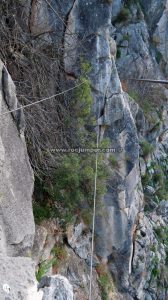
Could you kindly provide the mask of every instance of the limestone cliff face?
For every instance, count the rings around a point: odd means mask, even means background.
[[[97,120],[100,130],[100,139],[109,138],[111,148],[122,149],[122,151],[114,153],[117,165],[111,176],[106,183],[107,191],[101,200],[101,210],[97,207],[96,218],[95,247],[95,256],[106,265],[113,279],[115,287],[121,294],[116,294],[116,299],[166,300],[168,296],[167,254],[168,250],[168,230],[166,185],[168,176],[167,171],[168,138],[167,133],[168,124],[167,109],[167,99],[168,95],[166,86],[153,87],[146,92],[148,99],[152,99],[149,106],[142,106],[135,101],[135,93],[130,93],[131,87],[139,89],[145,94],[146,86],[137,85],[128,78],[152,77],[158,79],[167,77],[167,32],[168,28],[167,15],[167,1],[144,1],[94,0],[56,1],[23,1],[20,8],[15,7],[16,18],[24,41],[31,39],[34,49],[48,46],[53,50],[55,46],[61,43],[62,62],[68,84],[68,78],[74,79],[80,77],[80,62],[82,57],[92,66],[88,75],[91,84],[93,100],[92,111]],[[34,233],[30,196],[32,191],[32,173],[27,157],[24,143],[20,138],[16,126],[11,126],[17,119],[19,131],[23,128],[22,122],[23,117],[15,115],[2,118],[2,139],[0,149],[0,161],[2,168],[2,190],[7,200],[1,203],[2,219],[2,252],[6,255],[13,255],[24,252],[31,246]],[[72,249],[67,249],[69,257],[73,257],[74,265],[69,260],[59,272],[69,279],[75,290],[75,299],[88,299],[88,281],[89,271],[87,263],[88,248],[90,236],[82,235],[83,229],[79,232],[81,225],[73,231],[80,233],[72,244],[72,238],[67,240]],[[37,249],[40,244],[42,255],[51,251],[45,249],[47,242],[45,228],[36,227],[36,244],[34,258],[38,264]],[[8,88],[4,88],[4,79],[2,80],[3,100],[12,99],[6,104],[12,108],[17,106],[15,95],[11,97],[10,90],[14,88],[9,78],[6,74]],[[59,72],[51,64],[48,84],[50,91],[54,93],[56,88],[53,82],[53,77]],[[93,299],[99,299],[100,295],[96,280],[96,270],[94,276],[94,292]],[[57,242],[54,236],[50,237],[49,249]],[[158,109],[148,109],[156,102],[162,102]],[[85,291],[81,290],[78,281],[83,281]],[[110,168],[109,155],[105,154],[105,160]],[[24,219],[28,226],[24,226],[20,219]],[[78,273],[77,267],[81,260],[81,266]],[[13,219],[12,207],[16,208]],[[11,147],[12,136],[16,137]],[[149,152],[149,143],[154,147]],[[6,103],[2,100],[3,111]],[[5,69],[2,65],[3,73],[7,74]],[[81,278],[84,272],[86,280]],[[11,159],[6,160],[5,155]],[[16,147],[21,150],[16,152]],[[51,291],[45,290],[50,295]],[[16,179],[14,172],[18,174]],[[161,192],[163,185],[165,190]]]
[[[8,114],[1,117],[1,159],[1,170],[0,174],[1,182],[0,192],[1,196],[1,225],[4,235],[4,239],[1,249],[3,249],[2,253],[12,255],[26,251],[32,246],[34,237],[35,230],[32,209],[33,176],[33,173],[29,161],[27,153],[25,141],[21,137],[16,125],[17,123],[21,122],[23,123],[21,116]],[[17,108],[18,104],[15,92],[15,87],[8,72],[2,62],[0,71],[1,77],[1,114],[10,110]]]
[[[1,266],[0,271],[1,284],[0,289],[0,299],[7,299],[9,295],[11,299],[19,299],[20,296],[23,299],[39,299],[36,293],[36,283],[34,275],[34,266],[32,260],[25,256],[28,256],[33,244],[35,231],[35,227],[32,209],[32,195],[34,182],[32,169],[30,165],[23,133],[21,137],[16,123],[23,125],[23,117],[9,114],[1,115],[0,122],[0,203],[0,261]],[[16,96],[14,84],[8,72],[2,62],[0,62],[0,114],[2,114],[18,107],[18,102]]]
[[[137,1],[136,3],[129,1],[126,5],[120,4],[120,11],[129,13],[124,21],[121,17],[121,14],[113,17],[113,31],[112,35],[115,39],[118,47],[117,68],[122,79],[123,83],[127,82],[130,94],[137,102],[136,91],[140,89],[143,96],[138,106],[133,100],[129,102],[136,124],[138,137],[140,142],[144,139],[153,145],[153,151],[144,158],[141,148],[140,155],[140,165],[144,196],[144,208],[145,212],[139,214],[138,219],[138,225],[135,233],[133,245],[132,272],[130,278],[130,282],[134,290],[133,295],[139,299],[166,299],[167,297],[167,265],[167,250],[166,241],[159,237],[158,233],[166,230],[167,226],[167,222],[164,216],[167,207],[166,194],[158,194],[157,189],[164,186],[164,180],[167,180],[167,125],[167,90],[166,86],[154,85],[136,84],[135,93],[131,94],[135,81],[126,79],[133,78],[148,78],[163,79],[167,77],[167,64],[166,59],[167,45],[167,1]],[[164,174],[165,178],[162,183],[155,182],[155,175],[158,171],[158,165]],[[112,8],[116,6],[117,1],[113,1]],[[147,110],[144,103],[150,104]]]
[[[93,1],[88,2],[88,5],[82,1],[76,1],[69,16],[68,23],[69,25],[66,31],[65,45],[69,44],[71,56],[65,57],[65,71],[76,76],[75,69],[82,54],[92,67],[89,76],[93,92],[94,105],[93,110],[97,117],[101,129],[101,138],[108,137],[110,141],[110,148],[123,149],[122,153],[115,153],[118,160],[118,167],[114,175],[107,181],[107,194],[103,196],[102,203],[101,212],[97,211],[96,220],[96,254],[100,257],[108,262],[110,270],[114,276],[116,281],[122,290],[127,289],[129,285],[128,278],[131,271],[132,249],[132,242],[138,213],[142,208],[142,196],[140,190],[139,160],[139,150],[138,141],[135,123],[130,110],[127,96],[123,93],[115,64],[115,50],[110,47],[113,41],[110,35],[111,29],[111,6],[107,3],[97,4]],[[74,32],[80,41],[84,33],[86,41],[84,44],[84,52],[73,47],[73,42],[69,38],[68,31]],[[104,111],[104,114],[100,116],[100,111]]]

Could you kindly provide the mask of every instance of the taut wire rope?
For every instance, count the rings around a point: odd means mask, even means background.
[[[97,189],[97,185],[98,169],[98,151],[96,151],[95,169],[94,183],[94,187],[93,204],[93,210],[92,227],[92,233],[91,248],[91,252],[90,269],[90,274],[89,291],[89,300],[92,300],[92,286],[93,268],[93,262],[94,244],[95,226],[96,208]],[[97,150],[99,146],[99,144],[100,128],[98,122],[100,111],[100,99],[99,101],[99,105],[97,121],[97,130],[96,145]]]
[[[64,94],[77,88],[85,83],[86,82],[81,82],[81,83],[73,87],[63,91],[54,95],[50,96],[46,98],[41,99],[41,100],[36,101],[32,103],[27,104],[11,110],[9,110],[1,114],[0,115],[1,116],[11,113],[16,111],[21,110],[28,107],[35,105],[48,100],[52,100],[51,99]]]

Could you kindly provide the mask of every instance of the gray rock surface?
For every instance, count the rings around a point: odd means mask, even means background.
[[[19,130],[24,128],[16,125],[23,124],[24,119],[22,114],[15,113],[10,114],[1,115],[0,120],[0,201],[0,300],[16,300],[20,299],[29,300],[42,300],[42,292],[37,293],[37,285],[35,277],[35,268],[31,259],[27,257],[30,253],[33,244],[35,229],[32,208],[32,196],[34,180],[33,179],[33,173],[30,165],[23,133]],[[4,65],[0,62],[0,115],[18,107],[14,84]]]
[[[164,10],[158,23],[157,24],[156,29],[154,33],[153,38],[156,43],[157,50],[158,50],[165,64],[164,67],[164,71],[167,77],[168,73],[168,67],[167,63],[168,51],[168,41],[167,43],[168,37],[168,1]]]
[[[166,206],[167,201],[163,200],[166,195],[157,196],[158,186],[155,185],[153,177],[155,175],[154,166],[160,166],[162,170],[167,181],[167,157],[168,153],[167,142],[168,138],[166,133],[167,121],[167,90],[164,86],[154,85],[136,84],[131,78],[167,78],[167,20],[167,0],[160,1],[154,0],[147,1],[141,0],[135,3],[132,1],[127,2],[122,7],[127,9],[127,15],[124,21],[115,19],[112,35],[115,39],[118,47],[117,64],[117,68],[123,84],[127,83],[126,89],[133,98],[138,102],[138,89],[143,96],[139,102],[141,109],[133,100],[129,101],[130,108],[135,121],[139,139],[141,141],[143,137],[146,137],[147,141],[152,144],[155,150],[153,154],[149,154],[147,158],[140,158],[141,175],[143,180],[143,185],[145,212],[138,214],[138,225],[135,230],[133,247],[132,268],[130,276],[130,286],[133,290],[129,292],[136,299],[167,299],[167,264],[166,255],[167,249],[166,242],[161,237],[164,233],[167,227]],[[143,104],[146,100],[150,105],[147,110]],[[158,114],[156,107],[160,110],[161,114]],[[135,92],[133,96],[131,91]]]
[[[56,259],[56,264],[45,273],[44,279],[42,278],[39,284],[40,290],[44,292],[45,299],[50,299],[49,296],[55,293],[58,286],[60,289],[60,278],[63,278],[63,283],[66,287],[68,281],[73,290],[74,300],[88,300],[89,295],[90,273],[90,268],[87,259],[81,259],[76,248],[72,248],[68,245],[63,245],[63,239],[64,235],[60,228],[55,226],[52,221],[45,221],[39,226],[37,226],[35,239],[35,243],[33,249],[33,258],[36,264],[36,268],[38,269],[37,264],[42,261],[47,260]],[[101,300],[101,294],[97,280],[98,276],[95,270],[93,268],[93,276],[92,280],[93,290],[92,296],[93,300]],[[81,245],[80,249],[82,249],[83,242],[82,241],[82,233],[80,229],[78,232],[78,239],[80,236]],[[56,256],[52,250],[49,245],[54,244],[54,249],[58,250],[58,257],[56,252]],[[52,277],[52,274],[58,274],[62,276]],[[68,231],[73,232],[69,229],[67,232],[67,240],[69,236]],[[67,296],[67,289],[64,289],[66,293],[62,295]],[[97,259],[96,264],[97,265],[101,262]],[[61,258],[61,248],[63,252],[63,256]],[[48,242],[48,237],[50,237],[50,244]],[[61,293],[57,295],[61,298]],[[85,254],[85,246],[83,251]],[[47,282],[51,282],[51,284],[47,284]],[[39,248],[39,253],[36,252]],[[79,245],[79,239],[78,241],[78,247]]]
[[[112,21],[114,21],[119,13],[122,5],[122,1],[120,0],[113,0],[112,3]]]
[[[168,201],[164,200],[162,200],[158,206],[157,210],[157,214],[162,216],[162,217],[166,224],[168,224]]]
[[[166,268],[165,264],[166,254],[164,245],[158,238],[156,233],[157,228],[162,228],[168,224],[163,221],[161,214],[158,216],[155,211],[147,216],[139,215],[139,224],[137,228],[135,240],[134,245],[134,252],[132,268],[132,273],[130,277],[130,280],[135,289],[134,293],[138,299],[155,299],[167,299],[167,287],[168,281]],[[162,210],[163,208],[163,202],[162,204]]]
[[[74,300],[85,300],[89,299],[89,295],[90,275],[90,268],[87,263],[83,260],[80,259],[71,248],[67,248],[67,258],[65,262],[59,267],[59,273],[67,278],[73,287],[74,291]],[[94,268],[93,270],[92,285],[92,298],[95,300],[101,300],[101,292],[97,281],[98,277],[98,276]]]
[[[162,14],[164,9],[167,5],[167,0],[151,0],[147,1],[143,0],[140,0],[140,4],[142,5],[142,9],[146,12],[146,15],[148,23],[150,26],[154,26],[159,20]]]
[[[154,1],[135,3],[131,2],[126,6],[129,13],[125,22],[118,22],[117,17],[123,3],[114,1],[112,5],[112,16],[108,12],[108,5],[104,4],[104,8],[96,6],[94,1],[89,1],[87,7],[84,11],[82,1],[76,1],[69,16],[69,29],[78,34],[79,40],[82,36],[85,29],[85,37],[90,37],[92,30],[98,33],[92,40],[88,38],[83,52],[77,51],[71,46],[71,57],[65,57],[65,70],[78,76],[78,62],[81,54],[91,65],[89,76],[93,90],[93,111],[98,116],[98,120],[101,127],[101,137],[110,137],[111,147],[123,147],[123,152],[117,155],[119,162],[116,172],[107,183],[107,193],[104,197],[100,212],[96,216],[96,253],[103,259],[107,259],[110,271],[118,287],[124,294],[126,298],[146,299],[146,297],[153,299],[166,299],[166,289],[167,283],[159,278],[159,274],[155,274],[160,267],[165,277],[166,273],[163,269],[166,247],[160,244],[156,238],[154,222],[164,225],[165,216],[157,218],[155,212],[153,216],[143,217],[143,222],[139,217],[143,211],[143,193],[139,170],[139,153],[138,140],[146,136],[149,142],[155,144],[157,154],[154,159],[159,156],[161,159],[167,156],[167,144],[166,133],[162,138],[162,144],[157,144],[161,127],[165,127],[166,119],[160,123],[160,118],[156,111],[146,112],[144,117],[143,110],[122,91],[113,56],[110,55],[109,35],[115,39],[120,52],[117,56],[117,66],[122,79],[145,77],[163,78],[166,73],[166,51],[167,14],[166,1]],[[168,97],[164,87],[157,86],[153,91],[163,102]],[[147,162],[141,159],[141,175],[146,176]],[[90,20],[90,13],[96,21],[99,17],[99,24],[95,21],[93,26]],[[151,40],[154,31],[153,41],[159,39],[159,43],[153,47]],[[65,34],[65,39],[69,45],[73,42],[69,36]],[[153,197],[155,190],[151,185],[151,193],[149,197]],[[151,96],[146,86],[140,88],[146,89],[146,95]],[[152,245],[157,245],[153,255]],[[162,291],[157,287],[157,283],[162,285]],[[110,17],[115,26],[110,26]],[[103,113],[99,117],[99,107]],[[142,229],[138,238],[139,227]],[[89,24],[86,31],[85,23]],[[133,243],[136,235],[138,240]],[[130,87],[132,82],[127,82]],[[147,275],[144,275],[147,267]],[[154,101],[158,100],[155,95]],[[157,52],[160,51],[163,57]],[[150,268],[153,262],[154,267]]]
[[[77,61],[79,60],[81,53],[75,49],[71,39],[68,34],[68,29],[78,34],[79,38],[83,36],[85,31],[85,37],[89,36],[85,45],[86,53],[82,53],[87,61],[91,64],[91,70],[89,77],[93,91],[93,111],[98,117],[100,128],[104,127],[104,133],[100,136],[109,138],[111,147],[119,147],[123,149],[122,153],[117,153],[120,163],[113,177],[107,183],[107,193],[102,201],[101,212],[97,211],[96,222],[96,253],[103,259],[109,259],[109,266],[113,265],[113,270],[116,277],[116,281],[120,282],[120,286],[129,287],[128,279],[130,268],[132,253],[132,236],[137,214],[142,205],[142,197],[137,188],[140,179],[138,161],[138,141],[135,123],[130,110],[127,99],[122,91],[120,82],[115,64],[114,58],[110,53],[110,45],[109,41],[111,27],[110,23],[111,17],[110,6],[107,2],[99,6],[95,5],[95,1],[89,1],[87,6],[81,1],[76,1],[69,15],[69,26],[65,35],[65,42],[71,46],[71,56],[64,57],[65,63],[65,69],[67,73],[77,73]],[[91,40],[89,38],[93,31],[99,33]],[[100,111],[104,111],[104,114],[100,117]],[[94,15],[94,25],[92,22]],[[86,29],[86,22],[87,24],[87,32]]]
[[[35,235],[33,248],[32,249],[32,255],[33,259],[37,265],[42,259],[42,261],[46,259],[44,258],[43,260],[42,258],[46,241],[47,235],[47,230],[42,226],[36,225]],[[51,248],[50,251],[51,253]]]
[[[62,229],[56,224],[55,220],[43,220],[43,222],[39,225],[36,224],[36,229],[35,233],[34,244],[32,250],[32,256],[34,263],[35,261],[36,266],[36,268],[40,261],[41,262],[42,262],[50,258],[51,254],[52,251],[55,245],[60,244],[58,245],[63,244]]]
[[[55,300],[53,299],[62,300],[73,300],[73,288],[66,277],[59,275],[55,275],[55,276],[48,277],[50,276],[43,277],[38,287],[38,288],[43,290],[44,294],[42,300]]]
[[[1,153],[0,178],[1,183],[0,190],[0,217],[0,223],[3,233],[4,238],[2,243],[2,247],[6,253],[12,255],[21,254],[27,250],[31,249],[33,242],[35,229],[32,208],[33,177],[33,173],[29,161],[24,139],[19,136],[19,132],[16,126],[15,119],[12,118],[11,114],[1,115],[0,124],[0,155]],[[0,114],[18,106],[15,92],[15,88],[10,76],[5,67],[1,62],[0,67],[0,94],[1,100],[0,105]],[[6,82],[4,87],[4,81]]]
[[[78,224],[69,226],[67,230],[67,237],[68,243],[74,250],[77,255],[83,259],[87,259],[90,255],[91,247],[91,232],[86,233],[84,230],[85,229],[84,224],[80,223]]]
[[[30,258],[22,257],[6,257],[1,255],[0,258],[0,300],[10,299],[11,300],[42,300],[42,295],[43,295],[42,291],[38,293],[37,290],[37,283],[35,279],[34,272],[34,265],[31,259]]]

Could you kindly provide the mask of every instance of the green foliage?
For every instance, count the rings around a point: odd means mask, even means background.
[[[44,219],[48,219],[52,217],[52,211],[50,206],[44,202],[44,204],[42,204],[38,202],[33,202],[33,211],[35,222],[36,224],[40,224]]]
[[[118,60],[121,56],[121,49],[118,47],[117,50],[116,57]]]
[[[36,277],[37,281],[40,281],[43,276],[49,271],[52,266],[56,263],[56,259],[54,258],[46,261],[44,261],[39,264],[38,271],[36,273]]]
[[[65,206],[69,208],[71,208],[82,199],[83,195],[80,188],[80,177],[82,176],[79,176],[80,172],[80,163],[78,155],[74,154],[70,154],[63,157],[58,168],[55,171],[55,173],[53,179],[53,185],[51,190],[49,190],[50,195],[57,201],[61,203]]]
[[[151,273],[152,277],[157,277],[159,275],[159,271],[158,266],[154,267],[153,266]]]
[[[136,0],[126,0],[125,3],[125,4],[127,7],[131,6],[131,5],[136,3],[138,1]]]
[[[138,101],[138,94],[133,90],[129,90],[128,93],[129,96],[136,101]]]
[[[80,64],[81,72],[83,76],[88,74],[91,70],[91,66],[90,63],[88,63],[82,56],[80,59]]]
[[[129,34],[125,34],[124,36],[123,34],[123,42],[124,40],[129,41],[130,37]]]
[[[102,300],[109,300],[109,294],[112,290],[113,292],[113,284],[112,279],[109,273],[106,271],[105,266],[104,266],[100,264],[96,268],[96,270],[99,276],[98,281],[99,286],[101,291]]]
[[[151,112],[155,111],[155,109],[153,105],[150,100],[151,99],[144,98],[142,102],[142,100],[140,100],[140,98],[137,92],[133,90],[129,90],[128,93],[129,96],[136,102],[137,102],[143,111],[144,114],[147,120],[151,123],[155,123],[156,120],[152,118],[154,117],[152,115]]]
[[[156,165],[155,163],[154,168],[153,180],[155,184],[163,185],[165,178],[164,173],[162,169],[162,167],[157,164]]]
[[[72,100],[73,112],[77,122],[77,129],[79,130],[83,126],[88,123],[92,124],[93,120],[92,121],[91,117],[92,94],[91,91],[90,82],[87,76],[88,73],[90,72],[91,68],[90,64],[82,57],[81,59],[80,57],[80,63],[81,75],[78,82],[82,84],[79,87],[75,89],[74,94],[74,99]]]
[[[141,106],[143,111],[146,117],[151,111],[153,111],[154,108],[153,107],[150,102],[151,101],[147,99],[143,99],[145,100],[143,101]]]
[[[142,109],[145,117],[146,119],[152,126],[153,127],[152,130],[157,130],[160,126],[161,122],[160,121],[158,112],[156,112],[156,107],[153,106],[153,103],[151,103],[151,100],[144,98],[146,99],[142,99],[144,100],[140,102],[140,100],[138,103]]]
[[[151,186],[155,189],[155,193],[154,195],[150,195],[150,198],[145,192],[145,198],[146,202],[144,210],[147,212],[154,208],[156,202],[157,204],[162,200],[168,200],[168,180],[166,175],[167,173],[167,159],[163,159],[159,163],[151,163],[150,166],[147,166],[147,170],[146,174],[142,177],[142,184],[144,188],[149,185],[150,186]]]
[[[166,252],[166,256],[165,263],[168,267],[168,246],[165,251]]]
[[[92,207],[94,183],[96,153],[85,152],[83,153],[68,153],[59,157],[57,162],[57,166],[54,170],[49,185],[47,180],[45,187],[45,191],[47,192],[47,196],[50,200],[52,204],[52,215],[57,216],[62,220],[63,224],[71,222],[75,213],[80,213],[83,201]],[[81,76],[79,82],[84,83],[75,90],[74,95],[74,100],[72,101],[74,117],[73,117],[76,121],[75,127],[78,147],[88,149],[96,149],[96,134],[92,131],[86,130],[86,125],[91,125],[90,118],[91,112],[92,98],[90,84],[86,74],[90,71],[90,66],[82,57],[80,61],[81,71]],[[103,158],[103,154],[98,154],[98,161],[97,192],[97,196],[99,200],[101,196],[106,191],[105,182],[108,175],[108,171]],[[35,216],[37,221],[50,217],[50,210],[47,209],[35,204]],[[100,147],[106,148],[108,143],[107,140],[103,140],[100,145]]]
[[[102,294],[102,298],[103,300],[107,300],[109,299],[108,294],[107,287],[108,283],[108,279],[106,275],[101,275],[98,280],[99,285],[101,289]]]
[[[130,18],[130,12],[128,8],[124,7],[123,6],[116,19],[117,24],[118,23],[125,22]]]
[[[110,164],[113,168],[117,168],[118,166],[118,161],[115,155],[114,154],[110,154],[108,159],[110,163]]]
[[[145,157],[152,153],[154,149],[153,145],[148,142],[148,141],[145,140],[140,143],[140,144],[143,154],[144,158]]]
[[[159,164],[155,164],[154,167],[153,181],[154,185],[157,189],[156,194],[157,196],[160,200],[165,199],[165,200],[168,199],[168,179],[166,177],[167,172],[166,171],[163,165],[164,164],[157,165]]]
[[[85,224],[85,225],[89,226],[91,224],[92,220],[92,212],[88,209],[82,209],[80,212],[80,216],[81,218]]]
[[[164,265],[162,260],[161,262],[159,259],[159,258],[156,253],[155,253],[151,261],[151,274],[149,282],[150,285],[152,283],[153,286],[153,278],[155,283],[156,281],[157,287],[158,288],[162,288],[167,286],[168,282],[168,269],[167,265]]]
[[[168,226],[160,226],[155,228],[154,229],[156,236],[157,240],[165,245],[168,250]]]
[[[151,244],[149,246],[149,251],[153,252],[154,254],[156,251],[155,245]]]
[[[162,58],[162,54],[158,51],[156,53],[156,60],[158,64],[159,64]]]
[[[166,190],[164,185],[163,187],[159,188],[156,193],[158,198],[161,200],[159,201],[164,200],[168,200],[168,195],[167,188]]]
[[[94,178],[95,170],[95,154],[90,154],[85,153],[80,155],[75,153],[74,153],[61,157],[60,162],[58,167],[55,171],[52,181],[52,188],[48,190],[49,194],[53,200],[60,204],[64,208],[73,213],[80,205],[84,200],[91,204],[93,197]],[[103,160],[103,155],[100,154],[98,160],[97,196],[100,197],[105,191],[104,182],[108,175],[107,169],[105,164]]]
[[[156,252],[151,262],[152,269],[151,272],[151,281],[152,279],[152,278],[156,278],[158,287],[159,286],[163,286],[163,284],[167,282],[168,274],[168,267],[167,269],[168,261],[168,226],[159,226],[154,228],[155,235],[159,243],[160,243],[164,244],[165,252],[166,252],[165,265],[163,265],[163,261],[161,265],[159,261],[159,260],[156,254]]]
[[[145,186],[150,185],[150,184],[152,180],[152,176],[147,172],[143,177],[142,175],[142,182],[143,186]]]
[[[82,124],[85,123],[86,119],[86,118],[90,116],[92,100],[92,98],[90,84],[89,80],[87,79],[83,76],[81,76],[79,82],[84,83],[75,89],[74,95],[74,99],[73,103],[75,112],[76,112],[76,116],[79,124],[82,123]]]
[[[151,262],[151,274],[150,281],[151,283],[153,279],[158,279],[159,277],[159,260],[156,254],[155,254],[152,259]]]
[[[100,149],[104,149],[109,147],[110,142],[108,138],[103,138],[105,139],[101,140],[100,144],[99,142],[99,147]]]
[[[56,245],[55,245],[51,251],[51,253],[54,257],[55,260],[54,265],[55,267],[59,267],[59,266],[62,262],[66,263],[65,262],[67,258],[67,252],[64,246],[62,245],[58,245],[60,244]]]

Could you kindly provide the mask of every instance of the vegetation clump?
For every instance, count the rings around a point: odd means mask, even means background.
[[[118,46],[117,49],[116,58],[119,59],[121,58],[121,50]]]
[[[154,232],[157,240],[160,245],[161,242],[164,246],[164,247],[166,254],[165,260],[165,264],[163,266],[163,262],[162,265],[155,253],[155,256],[153,258],[152,262],[151,279],[154,277],[155,279],[156,277],[158,287],[164,287],[165,284],[167,287],[168,282],[167,277],[168,279],[168,226],[156,226],[158,227],[154,227]]]
[[[48,203],[43,203],[35,202],[34,200],[33,205],[33,211],[35,222],[36,224],[40,224],[44,219],[50,219],[52,216],[52,210]]]
[[[54,258],[51,259],[43,261],[39,264],[38,269],[36,273],[36,277],[37,281],[40,281],[42,277],[46,275],[46,274],[50,269],[51,268],[53,267],[56,262],[56,259]]]
[[[152,263],[151,276],[151,281],[153,278],[157,278],[159,275],[159,260],[156,254],[155,254],[151,262]]]
[[[151,100],[147,98],[146,97],[142,100],[137,91],[134,90],[127,90],[128,94],[134,101],[138,103],[138,104],[141,108],[143,111],[144,115],[149,122],[151,123],[155,123],[156,119],[155,121],[154,116],[152,116],[152,112],[155,112],[155,108],[154,107],[152,102],[151,104]],[[128,87],[126,88],[128,89]]]
[[[130,37],[129,34],[124,34],[123,37],[123,41],[126,41],[124,40],[129,41]]]
[[[82,125],[90,115],[91,111],[92,98],[90,84],[88,79],[83,76],[81,76],[79,80],[79,83],[81,83],[81,86],[80,86],[75,90],[74,95],[74,100],[72,101],[74,106],[75,114],[77,118],[79,125],[81,121]]]
[[[150,211],[150,209],[154,208],[160,201],[164,200],[168,200],[168,187],[167,168],[167,159],[165,158],[166,159],[160,161],[158,165],[158,163],[151,163],[151,164],[147,166],[146,174],[142,177],[142,184],[144,188],[146,202],[145,206],[145,210],[146,212]],[[148,194],[146,188],[148,186],[152,187],[154,192],[152,196],[150,193],[150,197]]]
[[[161,52],[157,51],[156,54],[156,60],[158,64],[160,63],[162,59],[162,55]]]
[[[119,13],[116,19],[117,24],[118,23],[125,22],[130,18],[130,12],[128,8],[124,7],[123,6]]]
[[[111,276],[110,275],[106,269],[106,266],[102,265],[104,264],[99,264],[96,268],[96,270],[99,276],[98,281],[99,286],[101,291],[102,300],[109,300],[109,294],[113,292],[114,287]]]
[[[59,267],[61,263],[65,263],[65,262],[67,258],[67,252],[64,246],[59,244],[56,244],[51,251],[51,254],[55,260],[54,265],[55,268],[58,268]]]
[[[52,180],[52,187],[48,191],[49,195],[55,202],[59,204],[64,208],[64,213],[66,210],[69,214],[73,215],[74,212],[77,211],[84,201],[91,205],[93,197],[94,176],[95,170],[95,154],[90,155],[86,154],[81,155],[74,153],[61,157],[59,166],[55,171]],[[104,182],[108,175],[107,169],[105,164],[103,160],[103,156],[100,154],[98,161],[98,181],[97,196],[100,197],[105,191]]]
[[[164,244],[168,250],[168,226],[159,226],[155,228],[154,229],[156,237],[159,242]]]
[[[57,158],[57,165],[52,172],[52,176],[49,181],[45,185],[45,191],[52,204],[52,214],[61,218],[64,224],[71,222],[74,214],[80,211],[83,203],[87,203],[88,207],[88,215],[89,213],[89,209],[92,205],[94,183],[95,167],[96,141],[96,135],[93,131],[95,124],[92,123],[91,112],[92,96],[90,84],[87,75],[90,70],[90,65],[82,57],[80,62],[81,66],[81,75],[79,81],[82,84],[75,90],[74,95],[73,104],[75,119],[76,137],[71,153],[66,152]],[[108,170],[103,158],[103,154],[99,154],[98,158],[97,187],[97,196],[99,200],[101,196],[106,191],[105,182],[108,175]],[[41,207],[37,212],[37,207],[35,205],[35,214],[40,220],[43,210]],[[108,141],[104,140],[99,144],[99,147],[107,148]],[[79,153],[74,150],[77,149],[88,149],[88,151]],[[87,128],[90,126],[91,130]],[[92,153],[89,151],[93,149]]]
[[[110,164],[113,168],[117,168],[118,166],[118,161],[115,155],[114,154],[110,154],[108,159],[110,163]]]
[[[125,3],[125,5],[129,6],[137,2],[137,0],[126,0]]]
[[[132,90],[129,90],[127,91],[129,96],[134,100],[137,102],[138,100],[138,93],[136,91]],[[128,90],[128,87],[127,88]]]
[[[142,151],[142,156],[146,157],[153,152],[154,148],[153,145],[148,142],[148,141],[145,140],[140,143],[140,144]]]

